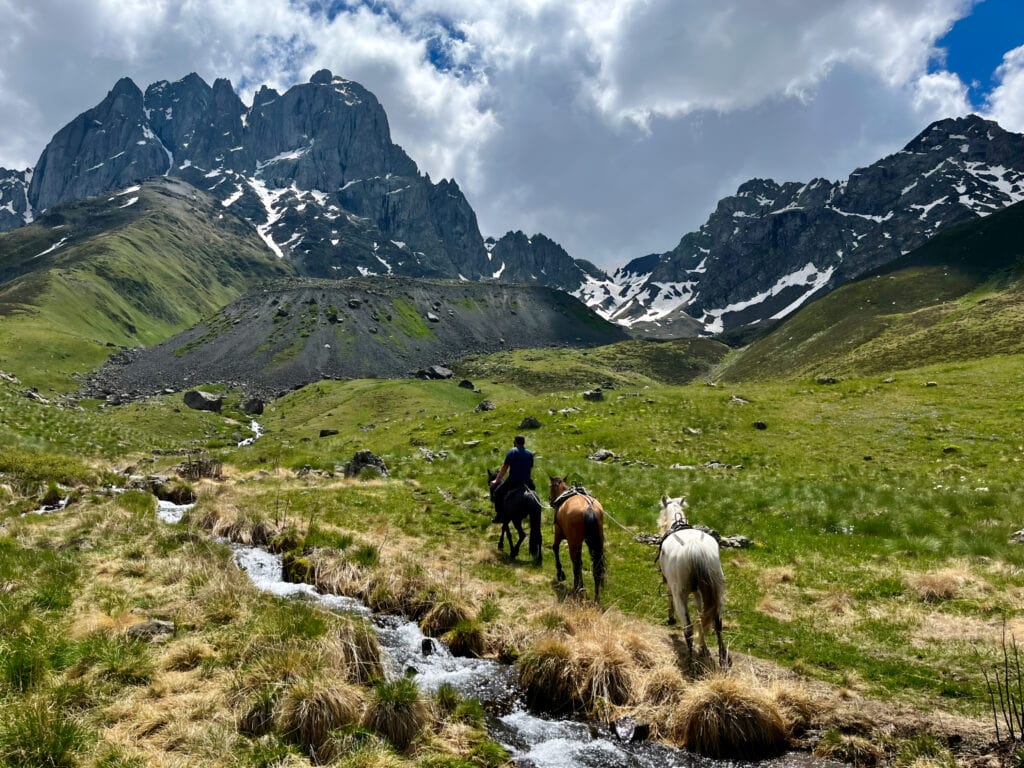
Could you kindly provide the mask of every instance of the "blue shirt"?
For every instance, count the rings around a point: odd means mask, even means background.
[[[525,448],[514,447],[508,451],[505,457],[504,462],[509,468],[507,480],[511,487],[512,484],[526,484],[531,478],[531,472],[534,460],[532,452]]]

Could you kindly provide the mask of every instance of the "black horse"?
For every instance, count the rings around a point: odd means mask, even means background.
[[[535,491],[525,487],[514,489],[502,500],[502,486],[490,489],[490,497],[495,509],[496,517],[501,520],[502,528],[498,544],[499,549],[503,549],[504,541],[507,535],[510,548],[510,558],[515,559],[518,555],[522,543],[526,536],[522,522],[528,515],[530,521],[529,550],[535,565],[542,564],[542,538],[541,527],[542,505]],[[514,525],[519,535],[518,541],[513,544],[510,523]],[[495,471],[488,470],[488,487],[497,475]]]

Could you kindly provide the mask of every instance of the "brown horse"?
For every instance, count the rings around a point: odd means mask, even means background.
[[[599,591],[604,582],[605,565],[604,560],[603,508],[600,503],[582,488],[568,486],[566,477],[550,477],[550,502],[555,511],[553,548],[556,564],[558,581],[564,581],[566,577],[560,561],[560,544],[564,538],[567,542],[574,573],[573,594],[584,595],[582,573],[582,547],[585,542],[590,553],[595,585],[595,602],[599,602]]]

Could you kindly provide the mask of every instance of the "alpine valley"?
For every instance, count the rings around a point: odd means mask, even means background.
[[[934,122],[899,151],[838,181],[746,181],[669,252],[639,256],[609,274],[540,233],[483,237],[471,205],[455,180],[432,181],[392,139],[383,106],[361,85],[322,70],[282,94],[263,86],[246,105],[228,81],[117,82],[104,100],[57,131],[34,167],[0,174],[0,768],[208,768],[523,768],[704,766],[927,768],[1024,766],[1022,649],[1024,610],[1024,137],[975,116]],[[517,434],[534,454],[540,504],[498,538],[504,510],[489,483]],[[714,619],[669,606],[661,566],[690,556],[661,554],[666,536],[701,542],[704,606],[722,604]],[[588,498],[570,554],[583,589],[569,588],[550,551],[556,513],[572,495]],[[702,648],[701,624],[725,638],[721,657]],[[690,586],[671,566],[672,592]]]

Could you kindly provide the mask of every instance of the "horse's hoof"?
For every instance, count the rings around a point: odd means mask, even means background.
[[[667,623],[669,626],[673,626],[677,624],[677,621],[675,617],[671,616],[669,617],[668,618]]]
[[[560,582],[564,582],[566,579],[566,575],[563,573],[558,573],[557,576],[557,580]]]

